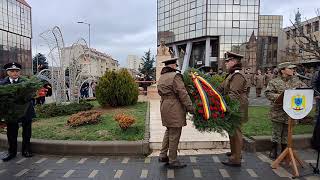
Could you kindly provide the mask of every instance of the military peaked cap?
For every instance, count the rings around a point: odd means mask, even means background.
[[[245,56],[243,56],[239,54],[227,51],[224,55],[225,57],[225,61],[228,61],[234,59],[240,61],[241,61],[241,59]]]
[[[279,64],[278,64],[277,68],[279,69],[290,68],[288,69],[293,68],[297,67],[290,62],[284,62]]]
[[[8,63],[4,65],[4,69],[7,70],[20,70],[22,68],[21,64],[14,62],[10,62],[12,63]]]
[[[175,58],[171,58],[162,62],[163,63],[166,65],[172,64],[176,64],[178,59],[176,56]]]

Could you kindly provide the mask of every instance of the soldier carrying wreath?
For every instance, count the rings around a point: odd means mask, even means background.
[[[10,160],[16,157],[17,153],[17,141],[19,126],[22,125],[22,156],[29,158],[33,156],[31,150],[30,144],[32,119],[35,117],[35,112],[33,104],[31,100],[34,95],[36,91],[42,84],[37,80],[28,80],[21,77],[21,70],[22,66],[16,62],[12,62],[4,65],[4,69],[6,70],[8,76],[4,80],[0,82],[0,117],[4,119],[7,127],[7,135],[9,147],[8,152],[2,159],[5,162]]]

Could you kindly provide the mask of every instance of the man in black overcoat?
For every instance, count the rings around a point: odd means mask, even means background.
[[[35,111],[32,103],[30,99],[30,103],[24,116],[16,121],[17,122],[7,122],[7,137],[9,146],[8,153],[1,159],[4,161],[8,161],[16,157],[17,151],[17,139],[19,127],[20,123],[22,126],[22,140],[23,138],[22,145],[22,156],[27,157],[32,157],[30,146],[31,131],[32,127],[31,126],[32,120],[35,116]],[[19,63],[13,62],[4,65],[4,69],[6,70],[8,76],[3,80],[0,83],[0,85],[17,84],[22,82],[23,80],[20,78],[22,66]]]
[[[312,140],[312,145],[313,149],[318,150],[316,151],[320,151],[320,117],[318,116],[317,122],[315,127],[314,130]]]

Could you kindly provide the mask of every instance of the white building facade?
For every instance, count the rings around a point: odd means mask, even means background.
[[[132,69],[138,71],[139,71],[139,67],[140,68],[143,61],[142,60],[139,56],[135,55],[128,55],[127,60],[127,67],[128,69]]]
[[[67,47],[62,50],[63,61],[65,67],[69,67],[71,62],[72,62],[72,58],[76,58],[79,63],[82,70],[83,75],[90,76],[98,77],[102,77],[106,71],[111,70],[118,70],[119,64],[117,60],[113,58],[112,57],[112,56],[102,52],[100,52],[95,49],[91,48],[90,50],[86,47],[81,45],[77,45],[79,46]]]

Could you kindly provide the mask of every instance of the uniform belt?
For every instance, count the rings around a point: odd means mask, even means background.
[[[174,96],[161,96],[162,101],[163,100],[170,99],[176,99],[178,97]]]

